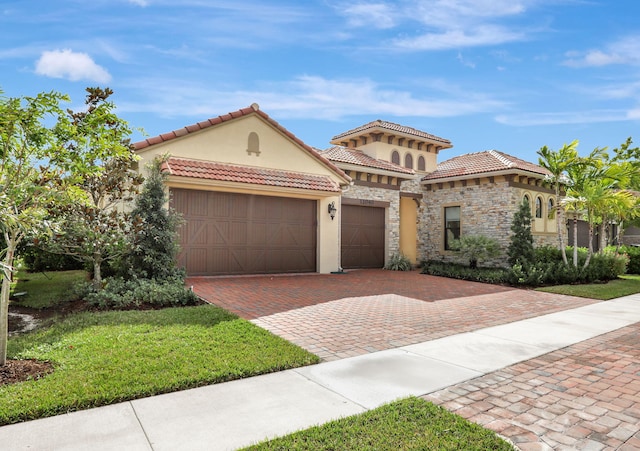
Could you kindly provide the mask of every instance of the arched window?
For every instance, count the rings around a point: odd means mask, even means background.
[[[552,219],[555,218],[555,214],[554,201],[552,198],[549,198],[547,207],[547,211],[548,217]]]
[[[247,152],[250,156],[253,153],[257,154],[255,155],[260,155],[259,142],[259,137],[257,133],[255,132],[250,132],[248,136],[248,143]]]
[[[529,195],[527,194],[526,193],[523,197],[523,202],[525,202],[531,209],[531,200]]]
[[[535,217],[538,218],[542,218],[542,198],[538,196],[537,198],[536,196],[535,211]]]
[[[425,171],[426,169],[425,159],[423,156],[419,156],[418,161],[417,169],[420,171]]]
[[[412,169],[413,169],[413,156],[409,153],[408,152],[405,156],[404,166],[407,168]]]
[[[393,152],[392,150],[391,159],[392,163],[397,164],[395,165],[400,165],[400,156],[398,152],[399,151],[394,150]]]

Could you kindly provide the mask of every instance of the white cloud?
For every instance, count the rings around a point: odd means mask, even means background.
[[[595,110],[591,111],[572,111],[558,112],[530,113],[511,115],[499,115],[494,118],[499,123],[511,126],[529,126],[552,125],[581,124],[600,123],[624,121],[635,119],[633,116],[634,110],[629,111],[625,110]]]
[[[128,2],[139,6],[144,7],[148,6],[149,2],[146,0],[127,0]]]
[[[35,72],[40,75],[55,78],[64,78],[73,81],[86,80],[101,83],[108,83],[111,79],[111,75],[102,67],[95,63],[91,57],[85,53],[78,53],[68,49],[62,50],[44,51],[36,64]]]
[[[485,25],[470,29],[452,29],[439,33],[427,33],[417,37],[394,40],[394,45],[402,49],[415,50],[442,50],[446,49],[495,45],[524,39],[525,35],[521,32],[513,31],[503,27],[490,25]]]
[[[152,112],[166,117],[185,116],[204,116],[220,114],[220,111],[231,111],[257,102],[263,110],[280,118],[307,118],[335,120],[354,115],[367,114],[385,116],[399,116],[449,117],[484,112],[490,112],[504,108],[505,103],[481,93],[463,91],[456,87],[446,86],[439,87],[438,83],[431,83],[431,95],[418,98],[408,91],[382,87],[370,79],[355,79],[337,80],[314,76],[301,76],[287,82],[266,85],[256,90],[228,89],[224,87],[214,90],[204,86],[186,86],[173,80],[155,81],[140,81],[138,85],[147,89],[150,102],[120,103],[119,110],[131,112]],[[160,104],[157,99],[163,99]]]
[[[608,45],[604,50],[598,49],[594,49],[584,52],[571,51],[566,54],[567,59],[563,63],[571,67],[597,67],[617,64],[640,65],[640,35],[634,35],[623,38]]]
[[[395,27],[395,16],[394,9],[391,5],[380,2],[372,3],[360,2],[355,4],[348,4],[341,10],[341,14],[347,16],[349,25],[357,27],[364,26],[385,29]]]
[[[339,4],[338,9],[339,13],[347,17],[349,25],[364,27],[389,28],[396,26],[403,26],[403,31],[417,29],[411,22],[418,22],[418,31],[393,40],[392,45],[407,50],[440,50],[453,48],[472,47],[494,45],[526,39],[526,32],[521,25],[509,25],[500,22],[506,19],[523,15],[529,7],[533,6],[541,0],[405,0],[393,2],[360,2],[355,5],[348,3]]]

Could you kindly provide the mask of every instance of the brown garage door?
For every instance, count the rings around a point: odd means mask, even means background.
[[[384,266],[385,233],[385,208],[350,205],[343,205],[341,216],[341,257],[342,267],[346,269],[355,268],[380,268]]]
[[[178,263],[185,267],[189,275],[218,275],[305,272],[316,271],[316,201],[276,197],[179,189],[172,189],[172,203],[175,209],[183,215],[185,223],[180,230],[181,251]]]

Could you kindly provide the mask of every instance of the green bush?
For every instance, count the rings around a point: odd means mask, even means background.
[[[472,268],[459,264],[447,263],[436,261],[427,261],[422,264],[422,273],[432,275],[486,283],[499,284],[507,282],[508,271],[501,268]]]
[[[56,271],[79,270],[84,269],[84,263],[81,262],[68,255],[55,254],[37,246],[32,242],[28,242],[21,246],[19,253],[25,266],[32,272]]]
[[[191,291],[184,287],[182,280],[178,279],[171,279],[163,281],[144,279],[135,279],[127,280],[119,277],[105,278],[102,290],[97,290],[89,283],[83,283],[75,287],[76,296],[85,300],[90,304],[101,309],[124,309],[144,306],[155,307],[171,307],[193,305],[198,302],[198,297]]]
[[[592,282],[613,280],[626,272],[628,257],[624,254],[615,254],[615,252],[606,252],[595,254],[593,255],[588,266],[581,271],[581,279],[586,282]]]
[[[640,274],[640,247],[634,246],[620,246],[619,252],[627,255],[629,260],[628,262],[627,273],[632,274]],[[615,247],[612,246],[606,249],[615,251]]]
[[[498,256],[500,252],[500,246],[498,241],[492,238],[481,235],[465,235],[458,240],[454,240],[452,244],[452,250],[458,251],[461,256],[469,261],[469,267],[473,269],[477,268],[480,261],[486,260]]]
[[[620,275],[625,273],[628,257],[623,254],[617,255],[613,252],[605,252],[592,255],[589,266],[583,267],[587,254],[587,250],[582,248],[578,249],[578,268],[574,267],[570,262],[568,266],[563,263],[560,250],[546,246],[536,249],[535,256],[535,263],[527,265],[516,264],[509,270],[507,280],[509,284],[535,287],[545,285],[602,282],[615,279]],[[572,254],[572,248],[568,247],[567,253]]]
[[[412,269],[412,265],[408,257],[407,257],[401,253],[397,253],[392,255],[387,263],[383,268],[387,270],[402,271],[409,271]]]

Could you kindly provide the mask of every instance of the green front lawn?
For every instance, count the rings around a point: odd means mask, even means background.
[[[35,359],[52,362],[55,366],[54,372],[40,379],[0,386],[0,424],[12,423],[157,394],[174,391],[312,364],[319,360],[316,356],[266,331],[219,308],[209,305],[142,311],[89,312],[72,315],[48,327],[23,335],[9,338],[8,358]]]
[[[497,450],[514,450],[513,446],[501,439],[494,433],[464,419],[420,398],[407,398],[358,415],[345,418],[256,445],[245,449],[254,451],[273,450],[346,450],[373,450],[377,451],[414,450],[457,450],[474,451]]]
[[[608,283],[598,284],[570,285],[562,285],[540,288],[536,289],[540,291],[595,299],[606,300],[638,293],[640,293],[640,275],[624,275],[615,280],[609,281]]]
[[[77,282],[87,280],[88,277],[86,271],[61,271],[51,272],[29,273],[20,269],[14,278],[14,282],[12,288],[11,293],[27,293],[20,297],[16,304],[25,307],[39,309],[58,306],[71,298],[73,285]]]

